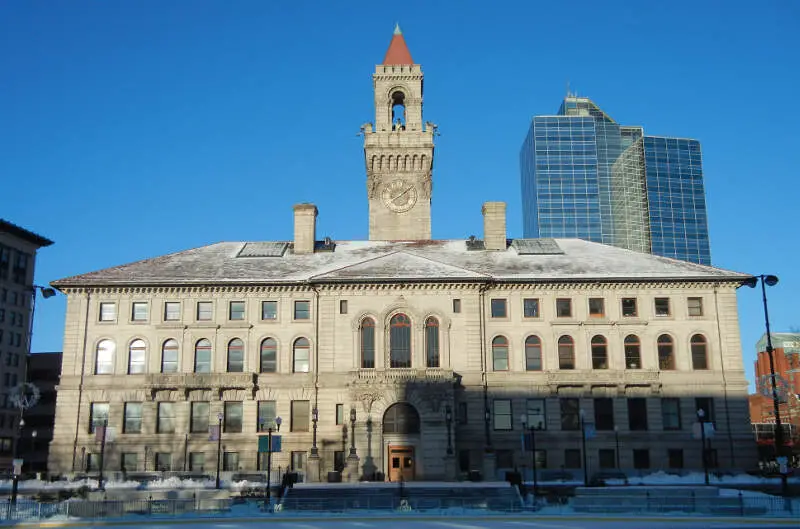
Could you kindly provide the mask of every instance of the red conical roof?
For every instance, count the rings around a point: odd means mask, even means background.
[[[394,31],[390,45],[387,51],[382,64],[387,65],[412,65],[414,64],[401,30],[400,29],[399,24],[397,24]]]

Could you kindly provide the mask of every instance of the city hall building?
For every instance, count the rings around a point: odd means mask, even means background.
[[[414,63],[398,27],[385,58],[374,72],[375,122],[363,127],[370,240],[340,241],[316,236],[317,207],[309,203],[294,206],[294,237],[281,241],[224,242],[59,280],[53,283],[68,299],[63,361],[48,469],[55,474],[98,469],[102,441],[96,430],[107,423],[104,467],[107,472],[164,470],[214,473],[219,451],[223,472],[264,470],[258,439],[271,431],[281,437],[281,451],[272,456],[272,468],[294,468],[310,481],[327,479],[330,471],[340,470],[344,479],[455,480],[476,469],[490,480],[513,468],[579,469],[586,463],[591,473],[603,468],[643,469],[700,468],[702,448],[694,434],[700,408],[716,430],[706,449],[710,464],[747,469],[755,464],[737,315],[736,291],[747,275],[576,239],[507,239],[504,202],[486,202],[482,209],[484,234],[457,240],[431,240],[431,205],[435,125],[422,121],[422,67]],[[536,452],[522,450],[523,428],[535,428]],[[221,423],[221,440],[213,431]]]

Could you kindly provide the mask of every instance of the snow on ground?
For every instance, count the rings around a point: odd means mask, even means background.
[[[628,478],[628,485],[693,485],[704,484],[705,477],[703,473],[699,473],[695,472],[682,475],[677,475],[661,471],[639,477],[632,477]],[[718,477],[712,473],[709,476],[710,485],[774,484],[780,484],[780,478],[767,478],[745,474],[729,475],[724,475]],[[626,481],[619,479],[609,479],[605,481],[607,485],[624,485]],[[794,482],[798,478],[790,478]]]

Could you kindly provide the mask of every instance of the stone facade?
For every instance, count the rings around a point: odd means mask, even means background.
[[[114,435],[106,448],[105,469],[214,471],[218,452],[208,432],[222,413],[223,468],[228,471],[263,469],[257,450],[258,437],[281,416],[282,451],[273,455],[272,467],[295,468],[309,480],[326,479],[328,471],[342,470],[344,479],[455,479],[474,469],[490,479],[515,468],[530,467],[531,454],[521,448],[522,422],[536,426],[537,465],[555,469],[582,466],[580,412],[588,432],[586,460],[591,472],[617,464],[624,468],[700,468],[700,451],[691,431],[701,407],[718,430],[711,444],[719,466],[749,468],[755,463],[737,318],[736,289],[750,276],[572,239],[506,240],[505,203],[484,204],[484,239],[430,241],[430,179],[434,126],[422,127],[422,73],[418,64],[383,64],[375,71],[376,125],[364,126],[371,241],[316,241],[314,205],[296,206],[294,242],[221,243],[57,281],[68,300],[55,432],[50,451],[50,471],[63,474],[97,465],[100,444],[93,426],[107,422]],[[393,125],[390,113],[401,92],[405,118]],[[417,198],[408,209],[399,194],[413,190]],[[406,50],[391,50],[387,57],[411,57]],[[400,178],[397,195],[382,196]]]

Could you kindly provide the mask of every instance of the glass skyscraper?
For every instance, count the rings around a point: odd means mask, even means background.
[[[711,264],[699,142],[691,140],[645,136],[642,127],[619,125],[588,98],[567,96],[555,116],[536,116],[533,121],[520,154],[524,237],[574,237],[703,264]]]

